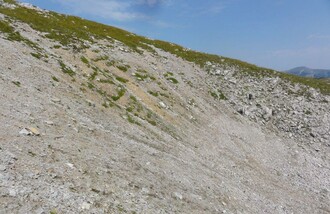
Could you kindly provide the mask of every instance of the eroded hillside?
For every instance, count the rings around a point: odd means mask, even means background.
[[[173,44],[144,38],[122,30],[74,17],[66,16],[9,1],[0,1],[0,109],[0,213],[269,213],[329,213],[330,190],[329,155],[330,148],[329,83],[283,74],[228,58],[195,52]]]

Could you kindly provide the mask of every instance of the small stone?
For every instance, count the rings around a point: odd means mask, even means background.
[[[14,189],[10,189],[9,192],[9,196],[12,197],[16,197],[17,194],[15,190]]]
[[[271,117],[273,113],[272,114],[272,109],[271,109],[267,107],[263,107],[263,112],[264,110],[263,114],[263,118],[266,120],[268,120],[270,117],[271,119]]]
[[[34,212],[37,214],[45,214],[46,213],[44,209],[40,207],[41,208],[39,208]],[[51,213],[52,213],[52,212],[51,211]]]
[[[221,74],[221,70],[217,69],[215,72],[216,75],[220,75]]]
[[[40,133],[37,129],[33,127],[30,127],[26,130],[28,130],[33,134],[31,135],[39,136],[40,134]]]
[[[179,193],[178,192],[174,192],[173,195],[174,198],[178,200],[182,200],[183,198],[183,196]]]
[[[25,128],[23,129],[18,133],[21,135],[31,135],[31,132]]]
[[[141,191],[143,192],[141,193],[148,194],[149,192],[149,190],[147,188],[143,187]]]
[[[229,80],[229,82],[233,84],[237,84],[237,81],[235,80]]]
[[[225,76],[231,72],[228,70],[224,70],[223,72],[223,76]]]
[[[6,166],[2,165],[0,165],[0,171],[5,171],[6,170]]]
[[[54,125],[54,122],[52,121],[45,121],[43,122],[47,125]]]
[[[163,108],[167,108],[167,106],[164,102],[160,101],[162,102],[159,102],[159,106]]]
[[[56,103],[60,103],[62,101],[58,98],[55,97],[51,99],[51,101]]]
[[[81,209],[84,210],[89,210],[91,206],[91,204],[87,202],[83,202],[81,206]]]
[[[66,163],[66,165],[72,169],[74,169],[74,165],[71,163]]]

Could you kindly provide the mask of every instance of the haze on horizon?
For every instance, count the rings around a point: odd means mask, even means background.
[[[330,0],[303,1],[293,0],[289,1],[281,0],[206,0],[202,2],[195,0],[188,1],[180,0],[87,0],[82,1],[74,0],[23,0],[24,2],[31,3],[42,8],[62,13],[79,16],[84,18],[119,27],[144,36],[176,43],[195,50],[212,53],[243,60],[257,65],[280,70],[286,70],[300,66],[306,66],[311,68],[330,69]]]

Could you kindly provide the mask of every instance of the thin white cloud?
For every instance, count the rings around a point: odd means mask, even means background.
[[[205,16],[216,15],[220,13],[226,8],[229,1],[225,0],[221,0],[217,2],[206,2],[199,5],[198,6],[189,4],[188,2],[181,2],[181,4],[176,6],[180,6],[181,7],[180,11],[180,15],[186,17],[194,17],[198,18],[200,16]]]
[[[159,28],[183,28],[183,26],[180,26],[176,24],[172,24],[164,21],[158,20],[156,20],[150,19],[148,22],[153,25]]]
[[[328,40],[329,39],[330,41],[330,35],[320,34],[312,34],[308,36],[308,39],[312,39],[321,40],[325,39]]]
[[[142,10],[138,10],[142,7],[152,10],[156,7],[160,6],[164,7],[168,7],[173,3],[172,0],[86,0],[82,1],[78,0],[52,0],[53,2],[61,5],[65,9],[69,11],[73,14],[79,16],[86,15],[119,21],[121,22],[142,20],[143,21],[159,28],[170,28],[177,27],[172,24],[165,22],[167,21],[157,20],[156,18]]]
[[[142,4],[147,5],[152,7],[153,6],[158,5],[156,4],[161,4],[165,2],[165,0],[138,0],[137,2],[138,4]]]
[[[132,8],[135,3],[130,1],[108,0],[86,0],[82,1],[78,0],[53,0],[61,5],[65,8],[74,11],[72,12],[79,15],[82,14],[86,14],[98,17],[109,19],[113,19],[119,21],[126,21],[136,19],[142,19],[146,17],[145,15],[141,13],[135,12]]]
[[[206,14],[218,14],[224,10],[225,9],[225,5],[221,3],[217,3],[217,4],[210,6],[207,8],[201,9],[200,13],[201,15]]]
[[[147,11],[141,10],[141,7],[148,8],[151,10],[156,7],[161,6],[169,6],[172,0],[86,0],[82,1],[78,0],[51,0],[55,3],[59,4],[67,10],[70,10],[73,14],[78,15],[87,14],[87,15],[120,21],[143,20],[150,21],[153,17],[146,13]]]
[[[330,46],[325,46],[321,47],[309,47],[301,49],[284,49],[273,51],[271,52],[273,56],[280,57],[313,57],[322,56],[327,55],[325,56],[330,56]]]

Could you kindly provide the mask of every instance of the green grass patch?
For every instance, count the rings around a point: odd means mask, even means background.
[[[11,41],[16,41],[25,43],[27,45],[32,48],[36,49],[41,50],[41,49],[38,45],[31,41],[23,37],[19,32],[15,31],[13,27],[9,24],[9,22],[2,20],[0,20],[0,31],[6,34],[7,35],[7,39]],[[0,10],[1,12],[1,8],[0,6]]]
[[[135,73],[134,76],[138,79],[136,80],[143,81],[149,77],[147,74],[145,74]]]
[[[148,93],[152,95],[153,96],[158,97],[159,96],[159,92],[148,91]]]
[[[58,49],[62,47],[61,45],[54,45],[53,47],[54,49]]]
[[[130,98],[133,102],[137,102],[137,98],[131,95]]]
[[[52,76],[52,78],[55,82],[59,82],[58,78],[57,78],[54,76]]]
[[[88,81],[87,85],[89,89],[94,89],[95,87],[95,85],[89,82]]]
[[[174,84],[178,84],[180,82],[178,80],[172,77],[170,77],[166,79]]]
[[[103,83],[113,84],[114,85],[115,84],[112,80],[108,79],[100,79],[100,81],[98,82]]]
[[[109,59],[109,57],[105,55],[103,56],[99,56],[94,59],[91,59],[95,62],[102,61],[104,61]]]
[[[109,104],[108,106],[107,102],[104,101],[102,104],[103,107],[105,108],[109,108]]]
[[[157,122],[148,118],[147,119],[146,118],[147,122],[154,126],[158,125],[157,124]]]
[[[158,93],[162,96],[168,98],[170,98],[170,96],[164,93]]]
[[[127,112],[133,112],[134,108],[133,106],[128,106],[126,109]]]
[[[169,81],[175,84],[178,84],[180,82],[172,76],[174,76],[175,75],[171,72],[166,72],[163,76]]]
[[[65,65],[62,61],[58,61],[62,70],[65,74],[67,74],[72,77],[73,75],[74,77],[75,73],[72,69]]]
[[[125,95],[126,91],[124,88],[118,88],[117,91],[117,95],[115,96],[110,97],[114,100],[112,101],[117,101],[118,100],[123,96]]]
[[[138,79],[136,80],[143,81],[149,78],[149,79],[154,80],[156,80],[156,78],[148,74],[148,72],[146,70],[138,69],[136,73],[133,74],[133,76],[134,76]]]
[[[114,66],[115,62],[114,60],[111,60],[106,62],[106,66],[110,67]]]
[[[165,78],[174,76],[175,75],[171,72],[166,72],[164,75]]]
[[[13,27],[11,27],[9,23],[7,21],[1,20],[0,21],[0,30],[1,32],[9,34],[9,33],[13,33],[14,31]]]
[[[41,59],[42,58],[42,54],[38,53],[31,53],[32,56],[38,59]]]
[[[130,81],[122,77],[116,76],[115,79],[120,82],[125,83],[126,83]]]
[[[125,72],[127,72],[130,67],[129,65],[118,65],[117,68],[122,71]]]
[[[221,90],[218,89],[217,91],[209,91],[209,93],[214,99],[221,100],[227,100],[227,97],[223,94]]]
[[[133,124],[135,124],[141,126],[141,124],[134,119],[131,115],[127,114],[126,116],[127,116],[128,123],[129,122]]]
[[[18,81],[12,81],[13,84],[19,87],[21,86],[21,83]]]
[[[88,65],[89,65],[89,61],[86,57],[82,56],[80,57],[82,58],[80,58],[82,62]]]
[[[142,69],[137,69],[137,72],[142,73],[146,73],[144,74],[148,73],[146,70]]]
[[[16,0],[3,0],[3,2],[11,4],[15,4],[16,5],[17,4]]]
[[[98,71],[97,70],[93,70],[95,71],[90,75],[89,80],[92,81],[95,79],[98,74]]]

